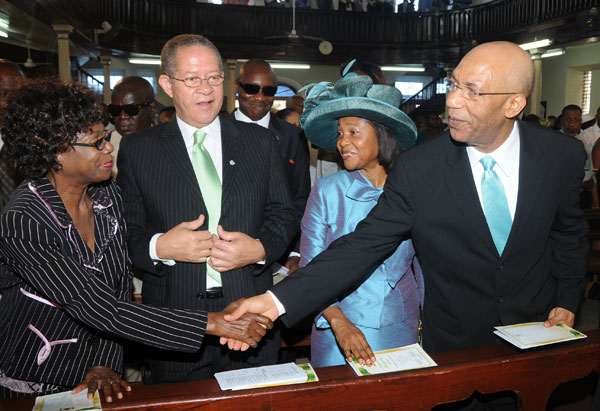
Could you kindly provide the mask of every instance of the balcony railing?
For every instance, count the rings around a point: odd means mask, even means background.
[[[438,13],[376,14],[356,12],[344,13],[307,9],[296,9],[296,26],[299,34],[322,37],[334,42],[383,43],[437,43],[460,42],[491,37],[520,28],[537,25],[590,9],[599,5],[600,0],[503,0],[493,3],[470,8]],[[201,33],[212,39],[243,41],[257,40],[284,34],[291,29],[291,10],[283,8],[256,7],[204,4],[189,0],[86,0],[91,14],[97,17],[99,21],[106,20],[120,23],[133,31],[168,36],[181,33]]]

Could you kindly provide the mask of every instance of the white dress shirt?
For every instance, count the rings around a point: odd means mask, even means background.
[[[253,120],[248,117],[244,114],[242,113],[240,109],[238,109],[234,111],[234,116],[236,120],[248,123],[252,123],[257,124],[263,127],[268,129],[271,115],[268,111],[265,116],[264,116],[260,119],[256,121]]]
[[[582,131],[579,138],[583,143],[589,158],[589,168],[596,168],[600,167],[600,164],[593,164],[592,153],[593,146],[600,137],[600,128],[597,123],[592,126]]]

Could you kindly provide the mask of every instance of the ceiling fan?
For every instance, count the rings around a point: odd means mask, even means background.
[[[319,50],[322,54],[327,55],[333,51],[333,47],[331,43],[323,38],[319,37],[303,35],[299,35],[296,30],[296,23],[295,19],[296,13],[296,1],[292,0],[292,29],[288,34],[284,35],[273,36],[265,37],[264,40],[277,39],[283,39],[288,41],[288,47],[304,47],[303,40],[319,42]]]
[[[600,15],[598,8],[593,7],[589,10],[578,14],[576,20],[579,27],[584,31],[589,31],[598,30],[600,27]]]
[[[34,62],[31,56],[31,51],[29,46],[27,46],[27,60],[18,64],[22,64],[25,68],[34,68],[38,66],[39,65],[44,65],[53,64],[50,62]]]

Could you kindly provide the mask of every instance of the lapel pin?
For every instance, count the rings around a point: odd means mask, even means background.
[[[277,141],[278,139],[279,141],[280,137],[276,135],[276,137],[275,135]]]
[[[232,166],[234,166],[236,164],[234,160],[230,160],[229,164]]]

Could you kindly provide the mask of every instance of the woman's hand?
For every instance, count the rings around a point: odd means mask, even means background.
[[[337,306],[330,306],[322,313],[329,322],[335,335],[337,341],[347,359],[351,362],[353,355],[360,364],[370,366],[375,363],[375,356],[363,333],[349,320]]]
[[[77,394],[87,388],[88,390],[88,399],[92,399],[94,394],[97,389],[100,389],[104,395],[106,402],[112,402],[113,391],[118,399],[123,399],[123,390],[127,391],[131,391],[130,385],[111,369],[107,367],[99,366],[94,366],[88,370],[82,382],[73,389],[73,394]]]

